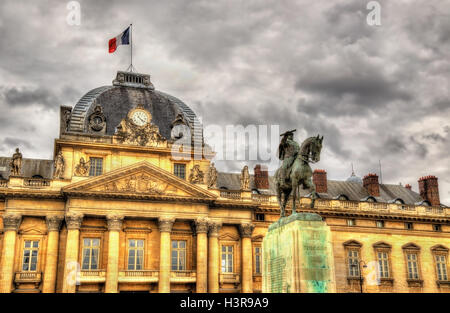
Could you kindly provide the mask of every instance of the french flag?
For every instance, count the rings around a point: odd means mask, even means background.
[[[118,46],[121,45],[126,45],[130,44],[130,27],[127,28],[127,29],[117,36],[109,40],[109,53],[111,53],[115,52]]]

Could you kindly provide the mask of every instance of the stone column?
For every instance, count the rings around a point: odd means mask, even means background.
[[[207,293],[207,273],[208,269],[207,260],[208,241],[207,237],[208,227],[208,218],[200,218],[195,221],[195,226],[197,237],[197,262],[196,285],[196,293]]]
[[[160,217],[159,220],[160,242],[160,263],[159,282],[159,286],[158,288],[160,293],[170,293],[170,288],[171,254],[171,232],[172,228],[175,218],[171,217]]]
[[[108,232],[109,230],[108,239],[108,256],[106,278],[105,289],[105,293],[117,293],[118,291],[119,262],[119,237],[124,217],[122,215],[112,214],[107,216]]]
[[[7,213],[3,216],[3,227],[4,231],[2,252],[0,262],[0,293],[10,293],[12,290],[12,285],[14,274],[15,249],[16,243],[17,232],[21,222],[22,218],[21,214]]]
[[[74,212],[70,212],[66,214],[65,219],[68,231],[67,236],[65,256],[65,265],[63,282],[63,286],[62,293],[75,293],[76,289],[77,279],[79,269],[80,271],[80,266],[78,261],[79,239],[79,231],[83,218],[83,214]]]
[[[219,267],[220,263],[219,254],[219,243],[218,241],[219,231],[222,226],[220,222],[210,222],[208,226],[209,226],[209,236],[208,259],[208,293],[219,293]]]
[[[55,293],[57,271],[57,267],[59,238],[59,234],[61,223],[64,217],[55,215],[51,215],[46,217],[47,228],[48,230],[46,259],[44,272],[42,292],[45,293]]]
[[[253,271],[252,267],[253,263],[252,250],[251,236],[255,225],[248,223],[239,225],[239,228],[242,240],[241,242],[242,252],[241,254],[242,258],[241,264],[242,266],[241,291],[243,293],[253,293]]]

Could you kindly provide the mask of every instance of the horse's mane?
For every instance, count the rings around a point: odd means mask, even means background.
[[[310,137],[303,141],[303,142],[300,147],[300,154],[303,155],[307,155],[309,152],[309,146],[314,139],[316,137],[312,136],[314,137]]]

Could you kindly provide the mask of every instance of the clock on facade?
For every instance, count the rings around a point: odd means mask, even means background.
[[[134,124],[138,126],[143,126],[149,123],[149,117],[148,113],[142,110],[135,110],[131,115],[131,119]]]

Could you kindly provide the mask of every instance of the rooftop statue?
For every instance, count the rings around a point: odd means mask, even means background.
[[[16,148],[16,152],[14,153],[10,162],[11,174],[13,176],[20,176],[22,165],[22,155],[19,150],[19,148]]]
[[[296,200],[299,196],[298,189],[302,184],[303,189],[309,189],[311,194],[311,208],[313,208],[317,197],[315,187],[312,181],[312,170],[308,163],[317,163],[320,159],[320,154],[322,147],[323,136],[311,137],[306,139],[301,146],[293,139],[293,135],[296,130],[291,130],[280,135],[283,137],[279,145],[279,150],[278,155],[279,159],[283,161],[281,167],[277,170],[275,174],[277,197],[280,207],[280,217],[285,217],[285,208],[290,195],[293,190],[293,194],[292,214],[296,213]]]

